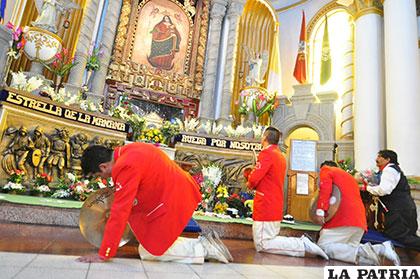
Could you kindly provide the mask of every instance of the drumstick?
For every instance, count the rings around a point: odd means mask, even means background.
[[[253,150],[253,165],[254,167],[257,161],[257,155],[255,150],[253,148],[252,152]]]

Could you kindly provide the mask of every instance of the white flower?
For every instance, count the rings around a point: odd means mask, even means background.
[[[212,182],[214,186],[216,186],[220,183],[222,176],[222,171],[219,167],[213,166],[203,167],[202,171],[204,179],[206,179]]]
[[[254,124],[252,128],[252,129],[254,133],[254,138],[256,139],[260,139],[262,137],[264,130],[264,126],[256,125]]]
[[[60,189],[58,190],[50,197],[55,198],[66,198],[70,196],[70,192],[69,194],[68,190]]]
[[[97,183],[99,188],[102,189],[107,187],[105,184],[100,181]]]
[[[224,128],[222,124],[218,125],[214,122],[212,128],[212,134],[217,135],[221,132],[223,128]]]
[[[85,192],[85,187],[84,189],[83,185],[78,185],[74,188],[74,192],[78,194],[81,194]]]
[[[36,188],[39,192],[49,192],[51,191],[49,187],[46,185],[42,185]]]
[[[32,77],[27,81],[26,90],[26,91],[31,92],[40,88],[43,84],[43,80],[37,77]]]
[[[83,110],[87,111],[88,109],[89,108],[87,103],[85,102],[87,101],[82,101],[80,104],[80,108]]]
[[[109,187],[114,187],[114,183],[111,177],[108,182]]]
[[[10,182],[7,183],[7,184],[3,186],[3,189],[6,190],[23,190],[24,188],[25,187],[21,184]]]
[[[72,183],[75,182],[76,178],[74,174],[70,173],[67,173],[67,177]]]
[[[15,88],[20,90],[24,90],[25,86],[26,88],[27,79],[25,74],[21,72],[17,72],[19,73],[12,73],[12,79],[10,87]]]

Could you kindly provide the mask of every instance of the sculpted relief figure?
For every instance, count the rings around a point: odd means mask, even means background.
[[[10,147],[15,157],[15,162],[17,162],[17,168],[27,174],[28,173],[25,167],[25,164],[29,153],[33,148],[33,143],[30,137],[26,128],[22,126],[19,130],[13,141],[11,142]]]
[[[53,170],[55,166],[57,169],[57,176],[61,178],[64,176],[64,171],[65,167],[70,167],[70,158],[71,152],[70,154],[69,133],[66,128],[58,129],[56,127],[56,133],[52,137],[52,143],[51,152],[47,160],[47,163],[49,167],[49,171],[51,176],[53,176]]]
[[[72,170],[76,173],[80,173],[81,171],[81,160],[84,150],[89,146],[86,134],[80,133],[72,137],[70,141],[71,149],[71,166]]]
[[[13,151],[13,144],[18,133],[18,129],[14,127],[8,127],[5,132],[5,136],[6,136],[10,138],[10,140],[5,149],[2,155],[3,155],[2,162],[1,162],[3,170],[8,174],[10,175],[17,170],[17,167],[15,157]]]
[[[36,20],[31,24],[34,26],[39,28],[44,29],[53,33],[57,33],[57,25],[58,13],[63,13],[70,10],[79,8],[79,6],[68,0],[35,0],[35,4],[38,12],[38,16]]]
[[[44,173],[44,165],[46,160],[49,155],[51,146],[50,140],[48,138],[44,133],[42,129],[39,126],[35,128],[34,132],[33,141],[35,150],[39,150],[39,152],[41,156],[39,162],[37,162],[37,166],[34,166],[34,173],[40,174]]]

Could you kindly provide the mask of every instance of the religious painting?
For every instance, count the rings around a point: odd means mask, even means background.
[[[188,42],[190,35],[190,24],[189,19],[185,12],[177,5],[173,2],[162,0],[153,0],[146,3],[140,11],[139,18],[144,18],[148,20],[139,21],[136,30],[132,55],[132,61],[141,64],[147,64],[155,68],[157,72],[164,70],[183,74]]]
[[[113,54],[108,73],[108,93],[107,106],[113,106],[123,91],[134,99],[154,103],[159,106],[166,106],[182,110],[184,117],[197,115],[200,96],[203,88],[204,67],[209,20],[209,0],[123,0],[119,24],[115,41]]]

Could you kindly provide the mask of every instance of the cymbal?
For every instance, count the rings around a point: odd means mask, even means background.
[[[101,246],[102,241],[106,224],[109,217],[111,208],[114,198],[114,190],[110,188],[104,188],[98,190],[90,195],[83,204],[80,212],[79,223],[79,227],[82,234],[87,241],[98,248]],[[120,242],[119,247],[123,246],[132,239],[133,235],[128,224],[127,224]]]
[[[325,222],[327,222],[333,218],[333,217],[336,213],[337,212],[341,202],[341,193],[339,189],[336,185],[333,184],[331,196],[329,202],[330,203],[329,208],[325,217]],[[315,219],[318,200],[319,198],[319,188],[316,192],[315,196],[312,198],[311,203],[309,215],[313,221]]]

